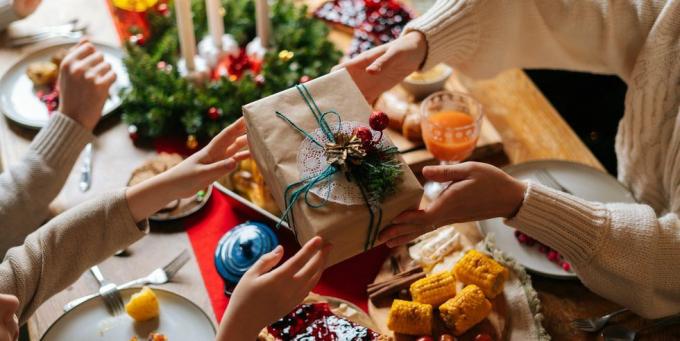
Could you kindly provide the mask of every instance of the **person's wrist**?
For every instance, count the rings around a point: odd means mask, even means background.
[[[427,44],[427,40],[425,36],[421,31],[414,30],[407,33],[404,37],[410,40],[414,47],[411,51],[413,60],[417,61],[417,69],[421,69],[424,64],[426,60],[428,47]]]
[[[96,126],[96,120],[94,123],[89,121],[85,119],[82,118],[87,116],[82,114],[81,114],[77,111],[66,108],[61,107],[58,109],[63,115],[67,116],[83,127],[89,131],[93,131],[95,126]]]
[[[523,181],[513,178],[511,182],[509,197],[510,198],[509,202],[508,207],[504,216],[505,218],[510,219],[514,217],[518,213],[521,208],[523,204],[525,195],[527,190],[527,184]]]
[[[223,317],[223,320],[218,337],[219,341],[231,340],[236,341],[245,340],[243,341],[255,340],[260,331],[264,326],[256,326],[251,322],[258,320],[244,313],[239,314],[235,309],[230,309],[228,308]],[[237,316],[248,317],[246,318],[238,319]]]

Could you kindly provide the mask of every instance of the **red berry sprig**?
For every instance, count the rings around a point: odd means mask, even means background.
[[[380,111],[373,111],[369,117],[369,124],[372,129],[381,133],[375,142],[376,144],[381,140],[383,135],[383,131],[389,126],[389,117],[384,112]]]
[[[219,109],[215,107],[210,107],[208,110],[207,114],[208,118],[214,121],[218,119],[221,115],[222,113],[221,109]]]
[[[562,267],[566,271],[571,271],[571,265],[566,261],[563,258],[558,252],[543,244],[528,235],[516,230],[514,234],[519,243],[527,246],[531,247],[538,244],[538,248],[539,252],[545,254],[548,259],[552,262],[557,264]]]
[[[369,128],[365,126],[359,126],[354,129],[352,134],[361,140],[364,148],[367,152],[371,147],[373,142],[373,134],[370,128]]]

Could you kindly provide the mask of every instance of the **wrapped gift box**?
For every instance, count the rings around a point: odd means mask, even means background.
[[[320,138],[320,126],[311,109],[316,106],[320,112],[332,111],[339,114],[343,125],[339,125],[336,117],[327,117],[330,129],[351,129],[358,124],[368,127],[368,119],[372,110],[346,70],[339,70],[306,83],[302,86],[289,89],[249,104],[243,107],[244,115],[247,125],[251,152],[258,165],[279,208],[285,213],[291,185],[299,182],[310,173],[309,167],[323,167],[327,164],[324,153],[310,152],[310,141],[301,131]],[[328,265],[334,264],[360,253],[373,246],[377,232],[385,227],[398,215],[406,209],[418,209],[422,196],[422,186],[398,153],[397,158],[401,164],[402,174],[393,193],[384,198],[378,209],[374,204],[372,210],[367,202],[357,201],[356,192],[351,186],[360,187],[354,182],[349,182],[341,171],[315,186],[307,195],[307,200],[303,197],[291,204],[289,224],[301,245],[317,235],[333,245]],[[385,136],[382,142],[389,145],[391,141]],[[301,88],[310,95],[306,101]],[[329,180],[336,186],[330,190]],[[285,116],[289,121],[284,120],[277,112]]]

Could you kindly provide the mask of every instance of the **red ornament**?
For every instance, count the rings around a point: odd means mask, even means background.
[[[221,115],[222,111],[219,109],[215,107],[212,107],[208,109],[207,115],[210,119],[214,121],[218,119]]]
[[[167,63],[164,61],[159,61],[156,66],[157,66],[157,69],[162,70],[163,70],[167,67]]]
[[[254,79],[255,82],[258,87],[260,87],[264,85],[265,83],[265,78],[262,74],[258,74]]]
[[[160,2],[156,7],[156,11],[160,14],[164,16],[168,16],[170,13],[168,4],[165,2]]]
[[[310,81],[311,79],[312,78],[307,75],[304,75],[300,78],[299,83],[302,84],[303,84]]]
[[[140,46],[144,45],[146,41],[144,35],[141,33],[136,33],[138,34],[131,35],[128,39],[128,40],[131,44]]]
[[[240,79],[245,72],[250,71],[254,74],[258,74],[261,68],[261,64],[247,55],[245,49],[241,49],[237,56],[229,55],[225,58],[219,61],[213,72],[212,77],[214,79],[218,79],[222,77],[227,77],[233,81]]]
[[[360,139],[365,147],[370,146],[371,142],[372,142],[373,136],[372,132],[369,128],[364,126],[359,126],[361,127],[356,127],[353,131],[353,135]]]
[[[130,138],[133,142],[138,140],[139,136],[138,133],[138,129],[135,125],[132,125],[128,126],[128,133]]]
[[[384,112],[380,111],[375,111],[370,115],[369,120],[369,124],[372,129],[376,131],[382,131],[388,127],[389,123],[389,118]]]

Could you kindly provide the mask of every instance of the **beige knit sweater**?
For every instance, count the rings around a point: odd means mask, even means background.
[[[624,116],[620,123],[616,143],[620,181],[627,185],[642,204],[603,204],[587,201],[534,184],[530,185],[520,211],[509,223],[557,250],[573,263],[574,269],[584,284],[598,294],[630,308],[644,317],[658,317],[680,312],[680,126],[680,1],[622,0],[618,1],[590,0],[569,1],[565,0],[439,0],[426,14],[410,23],[405,31],[418,30],[425,34],[429,47],[425,67],[446,61],[470,76],[486,77],[510,67],[567,69],[619,75],[628,84]]]
[[[0,267],[0,293],[17,295],[20,303],[18,314],[21,323],[25,322],[40,304],[78,279],[83,272],[144,235],[146,223],[138,225],[134,222],[127,204],[124,190],[99,196],[59,215],[37,230],[48,215],[48,205],[58,194],[84,145],[92,139],[92,135],[71,119],[56,112],[48,123],[35,138],[23,160],[0,175],[0,255],[5,255]]]

